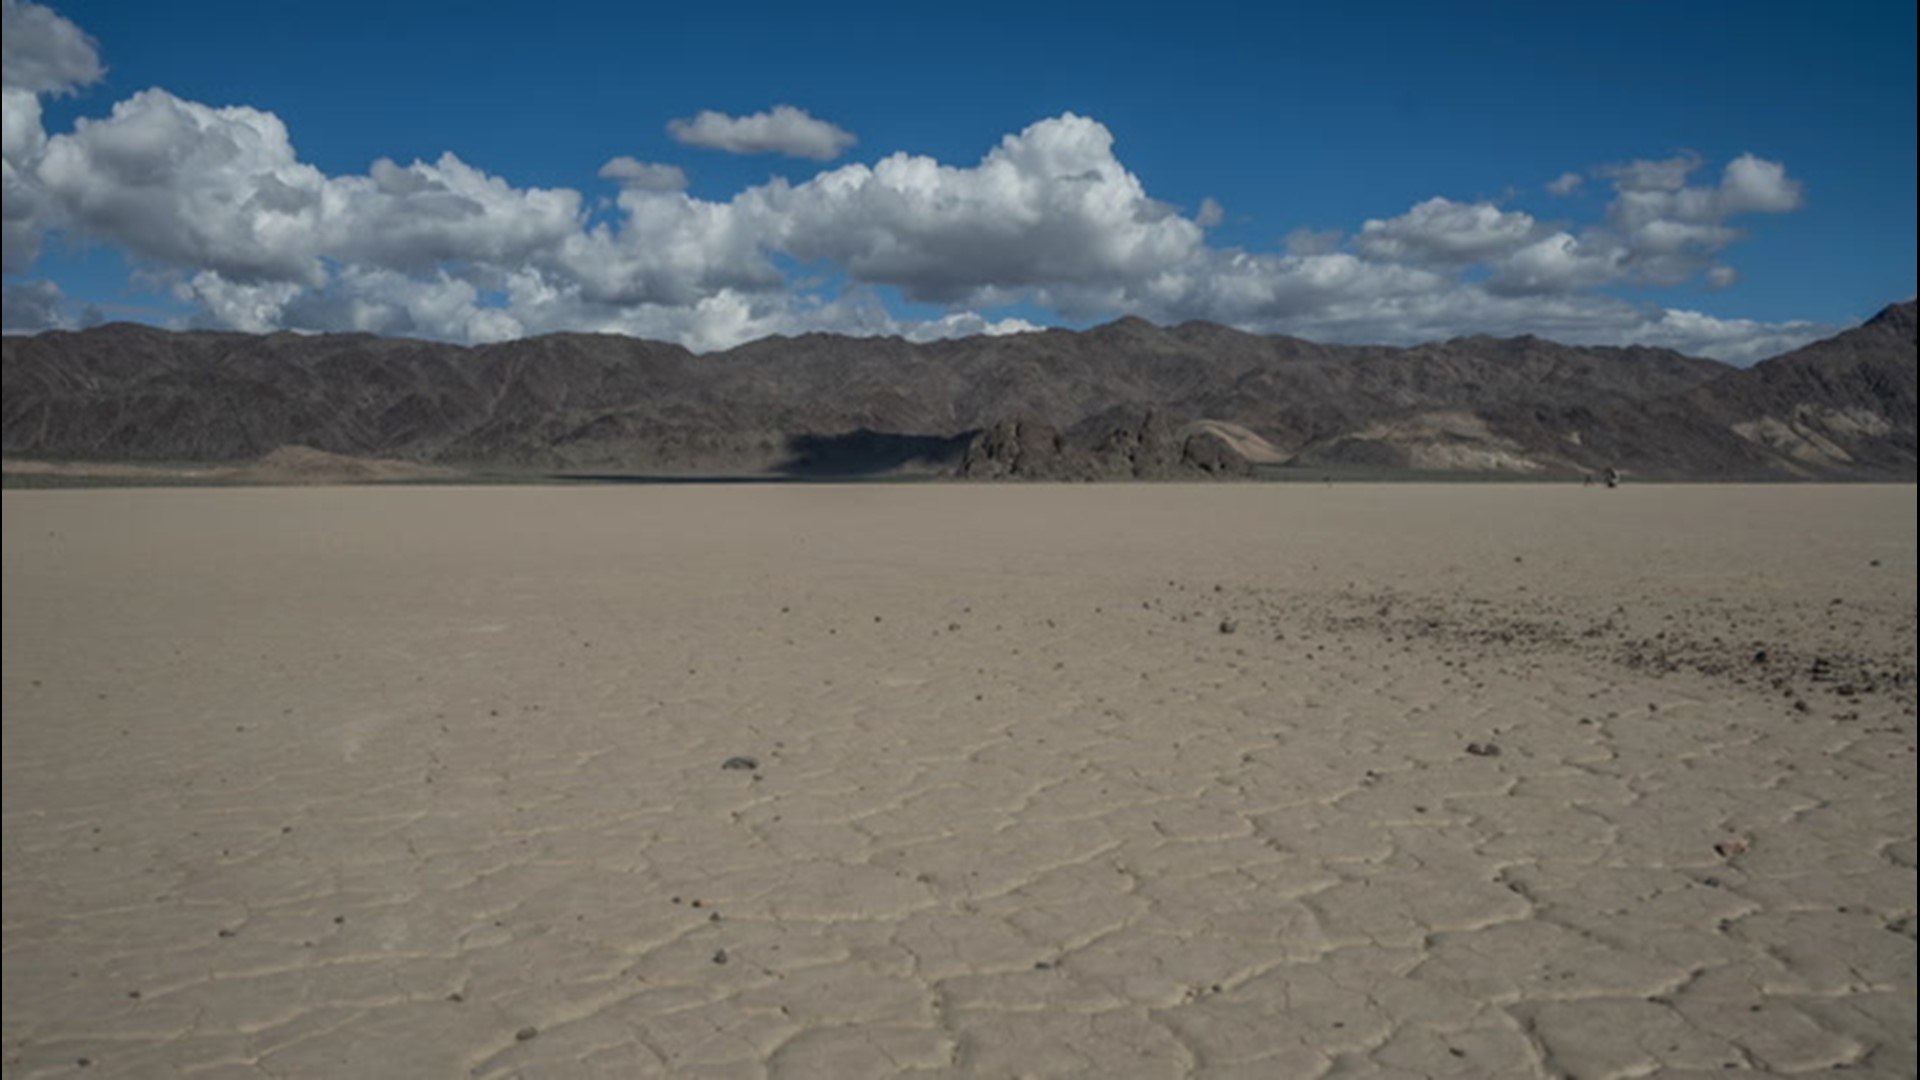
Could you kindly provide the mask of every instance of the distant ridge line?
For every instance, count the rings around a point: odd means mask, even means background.
[[[975,442],[995,430],[1057,446],[1058,466],[974,470],[972,474],[1057,479],[1246,474],[1231,458],[1254,446],[1262,468],[1357,466],[1429,472],[1501,472],[1549,477],[1618,468],[1635,475],[1689,479],[1913,479],[1915,475],[1915,302],[1891,305],[1860,326],[1745,369],[1650,346],[1569,346],[1530,336],[1457,338],[1408,347],[1326,345],[1195,321],[1165,328],[1131,317],[1081,331],[1061,329],[926,342],[820,334],[767,338],[703,356],[675,344],[604,334],[566,333],[474,346],[360,334],[177,332],[126,323],[0,339],[5,454],[15,458],[199,462],[251,462],[283,446],[432,465],[746,475],[962,473]],[[1132,468],[1150,426],[1210,440],[1193,451],[1211,466],[1168,466],[1149,448],[1145,473]]]

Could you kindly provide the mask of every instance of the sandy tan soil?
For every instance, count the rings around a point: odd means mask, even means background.
[[[4,494],[4,1075],[320,1077],[820,1076],[1724,1076],[1733,1071],[1911,1077],[1915,1069],[1915,491],[1912,487],[981,486],[9,491]]]

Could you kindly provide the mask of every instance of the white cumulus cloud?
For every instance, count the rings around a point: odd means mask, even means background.
[[[1772,323],[1743,319],[1724,319],[1689,310],[1663,309],[1646,315],[1639,324],[1611,328],[1611,343],[1630,343],[1669,347],[1684,352],[1745,364],[1752,363],[1791,350],[1841,331],[1843,327],[1800,320]]]
[[[687,188],[687,178],[684,170],[674,165],[642,162],[630,156],[621,155],[611,159],[602,166],[597,174],[600,178],[613,180],[626,187],[652,191],[678,191]]]
[[[49,230],[127,253],[141,279],[168,287],[198,323],[245,329],[355,330],[481,342],[565,329],[629,333],[713,350],[762,336],[819,330],[925,338],[1032,330],[1007,307],[1077,320],[1137,314],[1165,323],[1199,319],[1332,341],[1400,343],[1472,333],[1535,333],[1568,341],[1657,343],[1724,358],[1752,359],[1830,330],[1802,323],[1762,324],[1629,303],[1604,294],[1608,285],[1732,287],[1739,275],[1722,256],[1743,237],[1742,218],[1797,210],[1805,195],[1783,164],[1749,154],[1732,159],[1710,182],[1695,179],[1707,163],[1692,153],[1563,174],[1548,190],[1569,194],[1586,174],[1610,182],[1611,198],[1597,219],[1551,223],[1494,202],[1433,197],[1353,231],[1296,229],[1266,252],[1209,243],[1226,211],[1209,196],[1190,214],[1156,197],[1119,156],[1113,132],[1094,118],[1062,113],[1006,135],[971,163],[900,153],[747,187],[721,200],[692,196],[680,166],[615,156],[597,174],[621,187],[609,203],[568,188],[521,187],[450,152],[428,161],[375,160],[364,173],[329,174],[300,158],[288,128],[274,113],[244,105],[216,108],[149,88],[58,134],[45,131],[41,98],[100,77],[94,45],[71,23],[38,5],[3,0],[8,22],[4,103],[5,259],[9,275],[30,271]],[[746,117],[707,113],[669,125],[681,142],[739,153],[780,153],[827,162],[855,143],[852,134],[788,105]],[[8,328],[59,324],[65,299],[54,282],[8,284]],[[944,310],[925,319],[896,316],[882,297],[894,293]]]
[[[569,235],[548,258],[536,261],[535,267],[593,303],[619,306],[648,304],[686,306],[723,291],[759,292],[783,289],[788,280],[770,261],[759,222],[732,203],[709,202],[682,193],[627,189],[615,201],[624,215],[615,227],[603,225]]]
[[[56,283],[47,279],[5,283],[0,296],[0,329],[10,333],[28,333],[65,327],[69,324],[63,312],[64,293]]]
[[[899,287],[912,299],[938,303],[983,303],[1023,289],[1114,289],[1127,296],[1163,269],[1199,253],[1205,240],[1201,227],[1146,194],[1142,183],[1113,156],[1111,132],[1098,122],[1068,113],[1007,136],[975,166],[957,168],[920,155],[893,154],[872,166],[848,164],[793,187],[780,180],[742,193],[732,206],[756,221],[769,246],[803,260],[831,260],[857,281]]]
[[[1437,196],[1422,202],[1397,218],[1366,221],[1355,241],[1356,247],[1369,257],[1391,262],[1469,264],[1494,259],[1522,248],[1536,236],[1539,227],[1533,216],[1517,211],[1504,211],[1489,202],[1461,203]]]
[[[73,132],[50,138],[37,172],[42,187],[70,229],[124,248],[143,259],[210,269],[235,279],[264,278],[320,282],[324,276],[313,247],[325,177],[296,159],[284,125],[274,115],[245,107],[215,109],[176,98],[162,90],[146,90],[115,105],[108,119],[78,121]]]
[[[1688,152],[1667,159],[1641,160],[1605,166],[1597,170],[1598,174],[1612,179],[1617,190],[1624,192],[1663,192],[1678,191],[1685,185],[1687,177],[1703,163],[1698,155]]]
[[[61,93],[98,81],[104,74],[95,42],[76,25],[43,5],[17,0],[0,0],[0,85],[33,93]]]
[[[691,118],[674,119],[667,124],[668,133],[680,143],[737,154],[773,153],[821,161],[832,160],[858,141],[854,135],[835,125],[815,118],[803,109],[783,104],[766,111],[737,117],[710,110],[703,111]]]
[[[1558,196],[1569,196],[1580,190],[1584,184],[1584,177],[1579,172],[1565,172],[1545,185],[1545,189],[1548,193]]]
[[[581,197],[572,190],[517,189],[447,154],[433,163],[376,161],[367,175],[330,177],[298,159],[284,124],[273,114],[245,107],[214,108],[177,98],[161,90],[146,90],[115,105],[108,119],[78,121],[73,132],[49,139],[37,168],[38,185],[66,227],[88,237],[112,243],[157,264],[211,271],[232,282],[292,282],[318,287],[327,281],[329,259],[403,270],[425,270],[443,262],[511,263],[557,247],[579,229]]]
[[[1612,245],[1621,252],[1622,276],[1643,284],[1674,285],[1707,271],[1719,254],[1745,234],[1727,221],[1734,217],[1758,213],[1785,213],[1802,205],[1801,185],[1787,176],[1784,165],[1746,154],[1727,164],[1717,185],[1690,184],[1689,177],[1704,163],[1697,156],[1688,154],[1660,161],[1635,162],[1603,170],[1613,179],[1616,195],[1607,208],[1605,225],[1590,231],[1586,240],[1592,245]]]
[[[1344,232],[1339,229],[1325,229],[1317,230],[1303,227],[1292,230],[1284,237],[1283,245],[1287,254],[1299,256],[1325,254],[1337,251],[1345,238]]]
[[[1014,318],[991,320],[973,311],[952,312],[937,319],[907,323],[900,327],[901,335],[913,341],[932,341],[981,335],[990,336],[1003,336],[1038,331],[1042,328],[1024,319]]]
[[[1489,290],[1502,295],[1540,295],[1569,293],[1601,286],[1624,275],[1623,263],[1626,253],[1619,245],[1603,238],[1595,242],[1585,241],[1564,231],[1557,231],[1516,250],[1500,261],[1488,284]]]
[[[1759,158],[1749,153],[1741,155],[1726,166],[1717,193],[1717,210],[1723,217],[1744,213],[1782,213],[1798,209],[1803,203],[1801,184],[1786,177],[1784,165]]]
[[[0,264],[7,274],[24,273],[39,257],[42,233],[46,227],[47,206],[36,171],[46,141],[39,98],[28,90],[9,86],[0,89],[0,231]]]
[[[94,41],[70,21],[43,5],[15,0],[0,0],[0,193],[5,227],[0,238],[0,259],[7,274],[26,272],[38,258],[42,235],[48,224],[49,209],[35,173],[47,139],[42,124],[41,94],[63,94],[99,80],[105,74]]]
[[[518,188],[447,153],[429,164],[417,161],[403,167],[384,159],[375,162],[367,176],[342,177],[329,182],[321,243],[325,255],[399,270],[421,270],[450,261],[509,266],[545,255],[578,233],[582,221],[580,193],[569,189]]]

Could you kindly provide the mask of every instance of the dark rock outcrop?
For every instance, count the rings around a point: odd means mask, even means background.
[[[996,422],[975,436],[964,453],[959,474],[969,479],[1063,479],[1068,448],[1059,432],[1043,422],[1029,419],[1010,419]]]
[[[969,479],[1017,479],[1062,481],[1123,479],[1134,480],[1166,480],[1251,477],[1253,464],[1221,434],[1192,425],[1176,428],[1162,413],[1150,412],[1132,423],[1112,419],[1074,433],[1062,433],[1042,422],[1029,419],[999,421],[976,435],[963,457],[959,475]]]
[[[1182,463],[1185,468],[1213,477],[1229,478],[1248,477],[1254,474],[1254,465],[1223,437],[1211,431],[1201,431],[1188,436],[1182,447]]]

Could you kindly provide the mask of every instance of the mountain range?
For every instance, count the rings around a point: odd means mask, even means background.
[[[1697,479],[1915,479],[1916,304],[1907,300],[1853,329],[1744,369],[1655,347],[1574,347],[1536,338],[1464,337],[1407,348],[1327,345],[1196,322],[1163,328],[1133,317],[1081,331],[1059,329],[924,343],[820,334],[768,338],[715,354],[615,335],[559,334],[475,347],[377,336],[177,332],[126,323],[0,339],[3,450],[11,458],[137,462],[243,462],[289,447],[445,466],[582,473],[837,476],[908,472],[1044,479],[1248,474],[1261,469],[1371,469],[1559,476],[1617,468],[1632,476]]]

